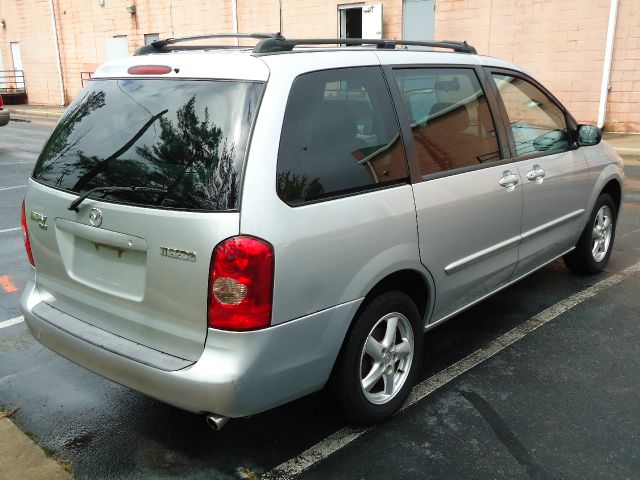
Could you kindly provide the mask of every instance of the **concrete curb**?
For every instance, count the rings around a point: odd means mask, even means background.
[[[612,145],[616,151],[619,155],[629,155],[640,156],[640,148],[617,147],[614,145]]]
[[[46,456],[45,452],[7,418],[2,418],[0,422],[0,465],[0,479],[5,480],[73,480],[73,477],[52,459]]]
[[[10,106],[7,107],[8,111],[9,110],[11,115],[21,116],[38,117],[42,117],[46,118],[57,119],[61,117],[63,113],[63,110],[58,111],[54,110],[40,109],[33,109],[13,108]]]

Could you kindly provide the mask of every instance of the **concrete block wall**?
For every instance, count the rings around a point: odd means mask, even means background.
[[[619,7],[614,48],[607,115],[607,127],[614,131],[627,131],[640,132],[640,2],[632,0],[622,0]]]
[[[482,53],[506,59],[524,66],[563,102],[581,122],[594,123],[597,119],[610,0],[436,0],[436,39],[466,39]],[[144,34],[158,34],[161,38],[212,32],[232,32],[232,0],[53,0],[57,19],[65,87],[65,102],[71,101],[81,88],[81,72],[91,72],[105,60],[105,42],[108,37],[127,35],[129,53],[144,44]],[[54,44],[48,0],[0,0],[0,19],[5,19],[6,28],[0,28],[0,48],[5,68],[12,68],[10,42],[20,41],[30,103],[54,105],[60,103]],[[637,0],[620,0],[606,126],[615,131],[640,131],[640,11]],[[280,30],[279,6],[282,5],[282,31],[288,37],[334,37],[338,35],[338,7],[350,0],[237,0],[238,29],[242,32],[275,32]],[[389,38],[402,38],[402,0],[365,0],[365,4],[383,2],[383,35]],[[127,5],[136,7],[135,16],[127,12]]]
[[[338,26],[338,6],[355,2],[335,0],[305,0],[301,1],[291,0],[283,0],[283,35],[293,38],[334,38],[339,35]],[[368,1],[360,2],[368,5],[378,3],[383,3],[383,35],[388,38],[402,38],[402,0]]]
[[[4,20],[5,27],[0,26],[0,53],[4,70],[13,70],[13,60],[10,43],[19,42],[26,84],[29,94],[29,100],[34,103],[56,105],[60,103],[59,85],[55,52],[53,32],[48,0],[1,0],[0,5],[0,20]]]
[[[82,86],[82,72],[93,72],[97,66],[105,61],[105,40],[117,36],[127,36],[129,54],[144,44],[144,34],[159,34],[160,38],[190,35],[211,32],[231,32],[233,28],[231,0],[210,0],[205,2],[193,0],[72,0],[54,0],[61,55],[66,104],[73,99]],[[53,36],[49,11],[49,0],[0,0],[0,18],[7,18],[7,28],[0,31],[0,46],[6,67],[11,69],[10,42],[20,41],[25,73],[30,80],[28,86],[30,104],[58,104],[60,95]],[[338,37],[338,5],[346,2],[338,0],[282,0],[282,32],[289,37]],[[279,0],[237,0],[238,31],[243,32],[276,32],[280,30]],[[384,2],[384,35],[393,38],[402,38],[402,0],[389,0]],[[127,11],[127,7],[133,5],[137,8],[134,16]],[[378,3],[368,0],[364,4]]]
[[[438,0],[436,12],[436,38],[466,39],[478,49],[479,53],[502,58],[523,66],[558,97],[580,122],[593,123],[597,122],[610,4],[610,0]],[[619,0],[619,8],[607,113],[605,127],[614,131],[640,131],[640,11],[637,0]]]
[[[441,0],[437,3],[436,18],[436,38],[465,39],[475,46],[480,54],[502,58],[523,66],[538,80],[550,89],[570,110],[579,121],[593,122],[597,119],[609,7],[609,0],[559,0]]]
[[[231,32],[232,18],[230,2],[221,0],[216,1],[200,2],[189,0],[104,0],[104,6],[100,5],[99,0],[56,0],[57,13],[67,102],[71,101],[81,88],[81,72],[94,72],[97,66],[105,61],[105,43],[107,38],[126,35],[129,53],[133,54],[136,49],[144,44],[144,34],[159,34],[160,38],[191,35],[206,32]],[[127,6],[135,5],[136,13],[132,14],[127,11]]]

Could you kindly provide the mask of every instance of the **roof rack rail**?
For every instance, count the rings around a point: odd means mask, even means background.
[[[455,52],[473,54],[477,54],[477,50],[465,41],[419,41],[384,39],[335,38],[315,39],[287,39],[278,34],[261,40],[254,48],[253,52],[258,54],[284,52],[291,51],[295,46],[302,45],[325,45],[332,44],[352,46],[374,45],[379,49],[395,49],[396,45],[409,46],[420,46],[450,49]]]
[[[233,45],[190,45],[169,47],[178,43],[207,39],[240,38],[248,38],[261,40],[270,39],[276,39],[281,37],[279,33],[274,34],[262,33],[223,33],[221,34],[210,34],[194,36],[174,38],[170,38],[153,42],[137,49],[134,55],[138,56],[159,53],[166,53],[174,51],[187,50],[193,50],[207,48],[249,48],[247,47],[240,47]]]

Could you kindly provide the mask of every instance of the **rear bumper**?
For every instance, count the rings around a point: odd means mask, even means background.
[[[350,322],[361,301],[357,300],[270,328],[251,332],[231,332],[209,329],[203,353],[197,362],[179,370],[167,371],[138,361],[102,347],[87,339],[87,330],[96,329],[101,336],[112,334],[58,311],[57,315],[66,315],[65,329],[40,316],[34,312],[48,311],[38,307],[42,301],[34,282],[30,281],[24,291],[21,302],[25,320],[34,337],[50,349],[78,364],[113,381],[185,410],[197,413],[209,412],[230,417],[241,417],[261,412],[320,389],[327,381]]]
[[[0,127],[3,126],[7,125],[10,119],[10,114],[9,110],[3,109],[4,110],[0,110]]]

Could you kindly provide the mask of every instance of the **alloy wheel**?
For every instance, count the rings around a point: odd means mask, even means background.
[[[592,246],[591,251],[593,258],[596,262],[601,262],[605,257],[608,251],[611,242],[613,226],[611,209],[607,205],[603,205],[598,211],[595,217],[592,234]]]
[[[368,401],[378,405],[387,403],[396,396],[406,382],[410,372],[414,354],[414,336],[410,321],[402,314],[395,312],[384,316],[376,323],[366,339],[360,358],[360,381],[363,394]]]

